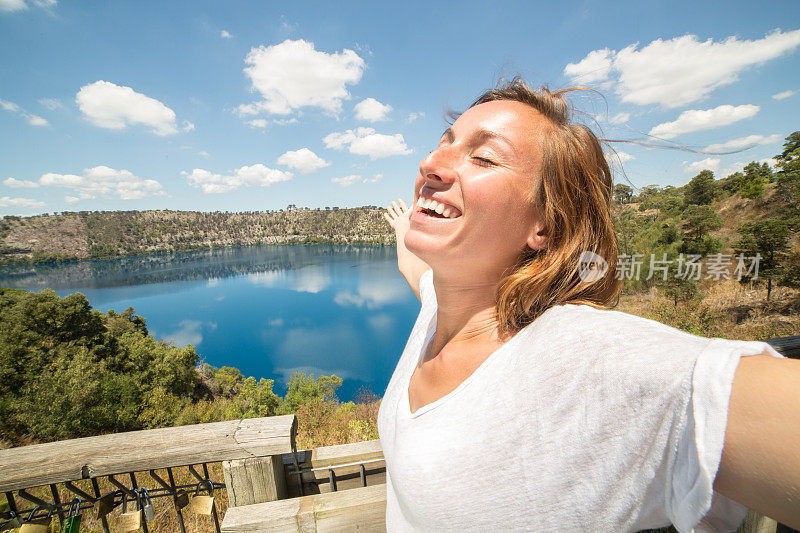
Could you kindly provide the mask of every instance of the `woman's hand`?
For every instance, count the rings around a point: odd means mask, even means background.
[[[402,239],[409,228],[411,211],[402,199],[394,200],[383,215],[384,217],[395,231],[398,242]]]
[[[392,202],[383,215],[395,231],[397,247],[398,267],[401,273],[405,278],[418,299],[420,299],[419,281],[422,274],[430,268],[427,264],[411,252],[405,247],[404,240],[406,234],[410,226],[411,211],[402,199]]]

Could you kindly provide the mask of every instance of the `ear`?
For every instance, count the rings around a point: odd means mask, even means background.
[[[547,247],[549,239],[549,235],[542,221],[537,221],[532,225],[526,242],[528,247],[533,250],[541,250]]]

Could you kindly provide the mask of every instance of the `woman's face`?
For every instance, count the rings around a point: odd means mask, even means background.
[[[538,249],[546,246],[546,236],[533,202],[533,193],[540,178],[541,159],[540,136],[547,120],[527,105],[512,101],[492,101],[475,106],[465,111],[444,134],[437,148],[421,160],[415,182],[414,203],[410,227],[405,238],[406,247],[435,269],[458,269],[452,274],[461,274],[468,280],[481,283],[496,282],[506,269],[516,264],[520,253],[527,247]],[[438,215],[426,208],[430,199],[443,203]]]

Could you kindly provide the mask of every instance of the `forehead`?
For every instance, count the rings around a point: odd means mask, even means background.
[[[520,102],[505,100],[482,103],[467,110],[459,116],[452,128],[458,136],[469,136],[471,131],[484,130],[498,134],[507,138],[517,153],[539,159],[541,136],[547,125],[546,119],[537,111],[528,105]]]

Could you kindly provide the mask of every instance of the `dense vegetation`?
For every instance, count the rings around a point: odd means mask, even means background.
[[[298,412],[305,426],[320,422],[302,409],[309,403],[351,413],[358,407],[352,403],[339,405],[334,393],[343,381],[335,376],[312,377],[298,372],[291,376],[286,394],[282,399],[272,391],[274,380],[245,378],[238,369],[229,367],[215,368],[199,362],[194,347],[179,348],[150,336],[144,319],[129,309],[121,313],[103,313],[93,309],[80,292],[61,298],[49,289],[38,293],[5,289],[0,292],[0,440],[17,445],[32,441],[48,441],[114,432]],[[378,438],[366,419],[359,428],[364,438]],[[373,403],[376,399],[362,394],[359,403]]]
[[[299,209],[292,205],[288,209],[275,212],[213,213],[172,211],[68,212],[28,217],[6,216],[0,222],[0,264],[24,262],[46,262],[215,248],[229,246],[268,244],[394,244],[394,234],[382,216],[382,210],[373,206],[348,209],[331,208],[319,209]]]

